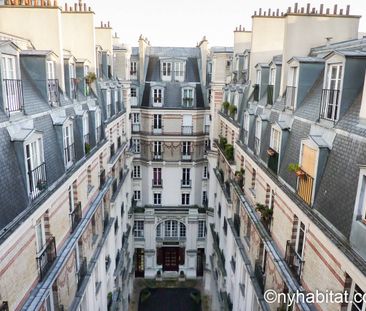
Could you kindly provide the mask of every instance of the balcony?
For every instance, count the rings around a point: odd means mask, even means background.
[[[80,289],[81,285],[87,274],[87,258],[85,257],[83,257],[80,263],[80,265],[77,273],[78,283],[78,289]]]
[[[289,267],[293,275],[300,284],[301,282],[301,276],[304,263],[302,259],[297,253],[295,249],[295,242],[293,241],[288,240],[286,244],[285,260]]]
[[[72,225],[71,232],[74,232],[76,228],[80,222],[82,218],[82,213],[81,202],[79,202],[74,208],[74,209],[70,214]]]
[[[71,78],[70,81],[70,97],[71,99],[75,99],[75,100],[77,99],[78,83],[78,79],[74,78]]]
[[[162,126],[158,127],[156,127],[152,126],[152,135],[162,135],[163,133],[163,128]]]
[[[296,99],[296,90],[297,88],[293,86],[288,86],[286,87],[285,100],[285,107],[289,109],[293,110],[295,109]]]
[[[28,181],[30,194],[30,198],[33,200],[37,198],[47,187],[46,169],[46,165],[47,164],[43,163],[34,169],[28,172]]]
[[[132,133],[139,133],[140,131],[140,124],[132,124]]]
[[[334,122],[337,121],[338,117],[339,106],[340,100],[340,90],[332,89],[323,89],[322,92],[321,98],[321,102],[320,107],[321,105],[320,114],[320,118],[323,119],[329,120]]]
[[[57,79],[48,79],[47,81],[47,85],[48,101],[49,105],[53,107],[56,107],[60,105],[59,87],[59,83]]]
[[[259,97],[259,84],[254,84],[253,89],[254,87],[253,94],[253,100],[258,102],[260,98]]]
[[[24,107],[24,99],[23,95],[22,82],[21,80],[11,79],[3,79],[4,86],[5,90],[5,108],[6,112],[10,115],[10,113],[20,111],[22,111]]]
[[[152,182],[152,187],[155,188],[161,188],[163,187],[163,183],[162,179],[153,179]]]
[[[101,190],[103,187],[106,181],[106,173],[104,168],[100,173],[99,179],[100,183],[99,189]]]
[[[68,167],[74,162],[75,158],[75,154],[74,143],[72,143],[64,148],[64,157],[65,165]]]
[[[46,243],[43,249],[38,255],[36,258],[39,272],[39,281],[42,281],[46,275],[55,259],[56,259],[56,249],[55,238],[51,236],[46,242]]]
[[[272,85],[268,85],[267,88],[267,105],[273,105],[274,103],[274,86]]]
[[[301,175],[298,176],[297,190],[297,194],[304,200],[306,204],[311,205],[313,188],[314,178],[305,172],[301,170]]]
[[[184,135],[193,135],[193,126],[182,126],[181,129],[181,134]]]
[[[186,179],[182,179],[181,182],[181,188],[190,188],[192,187],[192,183],[191,180]]]
[[[192,159],[192,155],[190,154],[185,154],[187,153],[183,154],[182,155],[182,161],[191,161]]]
[[[152,155],[152,159],[155,161],[162,161],[163,159],[163,152],[159,152],[161,153],[153,153]]]
[[[209,134],[210,132],[210,125],[204,125],[204,134]]]
[[[257,261],[256,260],[255,265],[254,273],[257,280],[262,293],[264,293],[265,281],[265,277],[261,264]]]

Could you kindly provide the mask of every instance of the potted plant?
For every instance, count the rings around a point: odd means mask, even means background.
[[[305,174],[306,173],[302,170],[300,165],[296,163],[290,163],[288,167],[288,169],[290,172],[294,172],[298,177],[304,176]]]
[[[229,107],[229,113],[231,118],[234,118],[236,113],[237,113],[237,107],[233,104],[232,103]]]
[[[262,222],[268,226],[269,226],[270,223],[273,215],[273,210],[266,205],[261,204],[257,203],[256,208],[256,209],[259,213],[260,211],[261,217]]]
[[[44,190],[46,187],[46,182],[42,180],[38,180],[37,183],[37,189],[40,191]]]
[[[85,76],[85,80],[88,86],[90,86],[96,79],[97,78],[95,73],[93,72],[87,72],[89,73]]]
[[[224,151],[225,157],[226,157],[228,161],[232,161],[234,158],[234,148],[231,144],[227,144],[225,147]]]
[[[220,136],[219,141],[219,145],[221,149],[225,149],[225,147],[227,144],[227,139],[224,137]]]
[[[226,102],[223,102],[222,107],[224,112],[227,114],[228,110],[230,106],[230,103],[228,101],[224,101]]]

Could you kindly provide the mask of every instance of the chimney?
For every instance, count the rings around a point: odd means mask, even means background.
[[[306,9],[306,14],[309,14],[310,12],[310,3],[308,3]]]
[[[74,3],[74,10],[76,13],[77,9],[77,3]]]
[[[320,12],[319,10],[320,14],[324,14],[323,13],[324,4],[321,4],[320,7]]]
[[[83,3],[82,5],[82,0],[79,0],[79,11],[82,11]]]
[[[103,21],[101,21],[101,26],[99,27],[103,28]]]
[[[298,3],[295,3],[294,6],[294,13],[298,13]]]
[[[87,6],[85,2],[83,5],[83,9],[85,13],[87,10]]]
[[[66,2],[65,5],[65,9],[64,9],[67,13],[68,10],[68,6]]]
[[[262,8],[260,8],[259,11],[259,16],[263,15],[262,14]]]
[[[334,8],[333,14],[335,14],[336,16],[337,12],[337,3],[336,5],[335,3]]]
[[[350,5],[347,5],[346,11],[346,15],[349,15],[350,13]]]
[[[330,9],[328,7],[326,10],[326,14],[329,15],[330,13]]]
[[[343,15],[343,9],[340,9],[339,14],[342,15]]]
[[[366,73],[365,71],[365,76],[363,90],[362,94],[361,105],[359,117],[360,123],[361,124],[364,126],[366,126]]]

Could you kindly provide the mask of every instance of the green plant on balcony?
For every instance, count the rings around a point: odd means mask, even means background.
[[[85,149],[85,154],[89,154],[91,149],[91,145],[89,143],[85,143],[85,147],[84,145]]]
[[[242,167],[240,170],[241,171],[236,171],[235,174],[235,179],[238,184],[242,189],[243,185],[245,171]]]
[[[229,107],[230,107],[230,103],[228,101],[224,101],[226,102],[223,102],[222,107],[223,111],[227,114]]]
[[[256,208],[256,209],[261,215],[261,219],[264,224],[268,227],[270,225],[272,218],[273,214],[273,210],[266,205],[261,204],[257,203]]]
[[[225,157],[226,157],[228,161],[230,161],[234,160],[234,148],[231,144],[227,144],[225,147],[224,151]]]
[[[87,72],[89,73],[85,76],[85,80],[86,82],[89,86],[95,81],[96,81],[97,78],[95,73],[93,72]]]
[[[46,185],[47,185],[45,181],[43,180],[38,180],[37,182],[37,186],[36,186],[39,191],[45,190],[46,189]]]
[[[227,145],[227,139],[224,137],[220,136],[219,139],[219,147],[224,150],[226,145]]]
[[[295,173],[298,177],[304,176],[305,174],[306,173],[302,170],[300,165],[296,163],[290,163],[288,166],[288,171]]]
[[[234,104],[230,104],[229,109],[228,107],[229,111],[229,114],[231,118],[234,118],[237,112],[237,108]]]

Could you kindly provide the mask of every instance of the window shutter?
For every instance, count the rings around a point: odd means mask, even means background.
[[[163,263],[163,250],[162,248],[158,248],[156,249],[157,255],[157,265],[162,265]]]
[[[315,149],[313,149],[308,146],[304,144],[303,143],[302,156],[302,161],[301,166],[304,171],[308,174],[313,177],[315,177],[315,171],[316,153],[317,153]]]
[[[180,248],[179,249],[179,265],[184,265],[185,261],[185,249],[186,248],[182,247]]]

